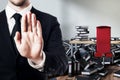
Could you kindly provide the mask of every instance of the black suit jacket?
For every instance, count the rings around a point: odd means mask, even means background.
[[[42,27],[42,31],[44,42],[44,49],[43,49],[46,55],[46,59],[45,63],[44,70],[43,72],[39,72],[39,71],[33,68],[28,64],[27,59],[23,57],[16,53],[15,49],[13,47],[11,42],[10,35],[7,22],[5,10],[0,13],[0,80],[34,80],[45,80],[47,75],[58,75],[62,74],[66,71],[67,67],[67,58],[66,58],[64,49],[62,45],[61,33],[60,29],[59,24],[56,18],[50,15],[39,11],[33,8],[32,8],[31,12],[36,14],[37,18],[41,23]]]

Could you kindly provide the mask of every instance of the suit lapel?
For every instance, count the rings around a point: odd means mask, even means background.
[[[0,18],[0,34],[2,39],[4,39],[4,43],[5,42],[8,47],[9,45],[9,48],[13,51],[11,52],[15,55],[13,56],[16,56],[11,42],[9,30],[6,16],[5,9],[2,13],[1,11]]]
[[[37,10],[33,7],[32,6],[31,12],[35,14],[38,21],[38,17],[42,16],[40,15],[39,15]]]

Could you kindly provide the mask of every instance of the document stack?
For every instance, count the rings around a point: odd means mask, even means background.
[[[79,40],[84,41],[88,40],[88,36],[89,32],[88,30],[88,26],[77,26],[75,27],[77,32],[75,38],[75,40]]]

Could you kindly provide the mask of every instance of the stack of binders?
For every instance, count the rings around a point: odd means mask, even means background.
[[[89,31],[88,30],[88,26],[76,26],[76,30],[77,32],[75,38],[75,40],[79,40],[84,41],[88,40],[88,35]]]

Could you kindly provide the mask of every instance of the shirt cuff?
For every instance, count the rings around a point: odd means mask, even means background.
[[[34,64],[29,58],[28,61],[29,65],[34,68],[40,70],[38,71],[43,71],[44,67],[44,63],[45,63],[46,56],[43,50],[42,52],[43,56],[43,60],[38,64]]]

